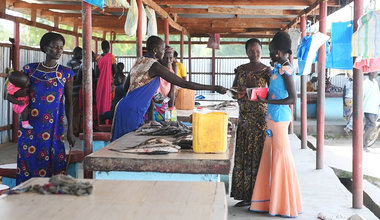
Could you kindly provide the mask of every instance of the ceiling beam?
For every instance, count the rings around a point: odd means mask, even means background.
[[[310,14],[312,12],[318,8],[319,8],[319,4],[323,1],[326,1],[324,0],[318,0],[316,1],[308,7],[301,12],[298,16],[297,18],[296,18],[292,21],[285,27],[282,29],[285,30],[291,28],[292,26],[298,23],[301,17],[301,16]]]
[[[259,23],[246,22],[242,23],[236,22],[229,22],[221,23],[223,22],[219,22],[215,23],[210,23],[212,24],[206,23],[192,24],[188,24],[185,26],[189,29],[200,28],[277,28],[286,26],[286,24],[281,25],[272,23],[267,24]]]
[[[210,7],[207,9],[208,13],[217,14],[230,14],[249,15],[267,15],[265,16],[272,15],[297,15],[301,12],[298,10],[289,10],[269,9],[254,9],[238,8],[234,8],[216,7]]]
[[[310,5],[315,1],[311,0],[295,0],[281,1],[259,0],[205,0],[190,0],[192,1],[186,0],[155,0],[155,2],[159,5],[213,5],[238,5],[243,6],[241,5],[250,6],[261,6],[265,5],[272,6],[302,6],[306,7]]]
[[[207,8],[209,9],[189,8],[179,8],[168,7],[164,8],[164,10],[171,14],[173,13],[182,14],[230,14],[251,15],[297,15],[302,11],[298,10],[291,10],[269,9],[256,9],[234,8],[212,7]]]
[[[5,14],[6,6],[6,1],[4,0],[2,1],[0,1],[0,18],[4,18],[6,13]]]
[[[180,23],[184,25],[188,24],[192,24],[217,23],[263,23],[261,24],[270,23],[282,23],[287,24],[287,23],[292,21],[294,19],[290,18],[226,18],[184,18],[178,17],[177,20]]]
[[[48,31],[53,31],[57,32],[74,36],[80,36],[81,38],[81,34],[79,33],[77,34],[72,31],[62,29],[54,27],[44,24],[36,22],[36,25],[32,25],[32,22],[24,18],[17,17],[10,15],[6,14],[5,19],[22,24],[28,25],[29,26],[33,26],[39,28],[44,29]],[[92,39],[101,40],[100,38],[96,37],[93,36]]]

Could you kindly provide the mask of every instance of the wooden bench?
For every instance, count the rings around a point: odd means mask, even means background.
[[[101,124],[100,126],[99,124],[97,130],[100,132],[111,132],[111,125],[109,124]]]

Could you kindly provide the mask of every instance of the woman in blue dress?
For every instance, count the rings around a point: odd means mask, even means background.
[[[38,63],[31,63],[24,66],[23,71],[30,79],[30,93],[24,90],[14,96],[30,95],[30,123],[34,129],[25,129],[20,126],[18,134],[17,171],[16,184],[19,184],[33,177],[49,177],[56,174],[64,174],[66,167],[66,158],[64,142],[64,114],[66,114],[68,124],[67,135],[67,139],[70,145],[74,145],[75,141],[72,126],[72,80],[74,74],[70,68],[62,66],[57,63],[62,54],[65,41],[61,34],[50,32],[43,35],[40,42],[40,50],[45,53],[45,61]]]
[[[147,57],[139,57],[136,61],[130,72],[129,76],[126,81],[124,87],[127,94],[117,105],[113,122],[112,133],[112,141],[136,129],[144,123],[144,116],[150,105],[153,96],[157,90],[160,84],[160,77],[164,79],[168,82],[181,87],[196,90],[208,90],[215,91],[222,94],[226,93],[226,89],[222,86],[204,85],[187,81],[184,80],[171,72],[165,67],[160,64],[158,60],[163,58],[165,50],[165,44],[163,40],[157,36],[150,36],[147,41]]]

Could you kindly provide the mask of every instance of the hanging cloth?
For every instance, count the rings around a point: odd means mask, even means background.
[[[209,38],[207,46],[207,48],[210,48],[219,49],[220,41],[220,34],[216,33],[211,33],[213,34],[209,34]]]
[[[82,0],[85,2],[91,5],[93,5],[100,8],[100,9],[104,10],[104,0]]]
[[[311,73],[311,65],[317,61],[317,54],[318,50],[322,45],[326,43],[329,38],[329,36],[325,34],[318,32],[310,36],[305,36],[302,40],[297,52],[298,63],[299,67],[299,75],[306,75]],[[326,54],[328,52],[327,48],[326,50]]]
[[[137,27],[138,21],[138,9],[137,5],[136,0],[131,0],[131,5],[129,9],[124,27],[124,29],[125,33],[129,36],[135,36],[136,34]]]
[[[129,2],[128,4],[127,0],[104,0],[104,5],[105,5],[110,8],[121,8],[121,7],[126,9],[130,7]]]
[[[290,37],[291,41],[291,45],[292,45],[291,47],[292,53],[296,53],[297,52],[297,48],[300,43],[301,37],[301,33],[299,29],[297,28],[290,28],[288,31],[288,33]]]
[[[374,58],[372,59],[363,59],[354,63],[354,68],[361,70],[363,72],[375,72],[380,70],[380,58]]]
[[[142,24],[141,23],[142,27],[141,25],[142,33],[142,39],[146,39],[145,38],[147,31],[147,17],[144,5],[143,4],[142,2],[141,4],[141,8]]]
[[[347,70],[352,70],[353,59],[350,53],[352,49],[351,41],[352,43],[353,26],[351,21],[346,22],[336,22],[332,23],[331,32],[331,51],[327,59],[326,64],[326,68],[340,69]]]
[[[358,23],[358,27],[357,31],[353,34],[352,41],[352,56],[356,57],[360,57],[364,59],[367,59],[380,57],[380,10],[375,11],[370,11],[359,18]]]
[[[308,36],[304,36],[301,41],[300,45],[298,46],[297,53],[298,66],[299,70],[299,75],[302,75],[305,67],[307,57],[308,57],[310,46],[312,40],[312,36],[310,35]],[[316,62],[316,55],[315,57],[312,63]]]
[[[147,6],[145,10],[146,12],[146,14],[149,20],[148,22],[147,33],[148,36],[157,35],[157,23],[155,11]]]

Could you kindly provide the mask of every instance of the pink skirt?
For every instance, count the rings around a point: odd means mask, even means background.
[[[297,217],[303,210],[302,205],[300,188],[293,157],[290,148],[290,144],[288,136],[288,130],[289,122],[275,122],[271,120],[267,120],[267,128],[271,130],[272,134],[272,137],[267,136],[265,142],[257,177],[251,201],[250,211],[261,212],[268,212],[270,215],[286,217]]]

